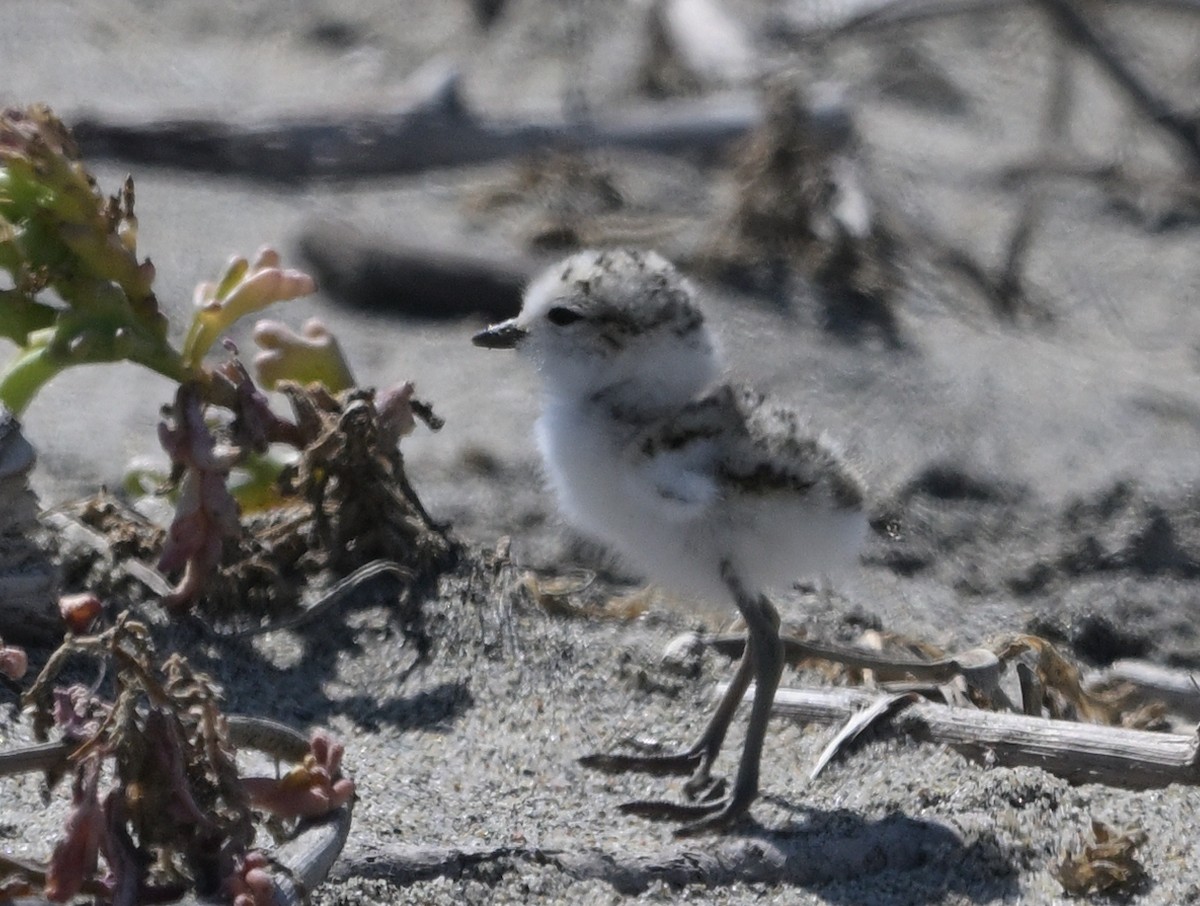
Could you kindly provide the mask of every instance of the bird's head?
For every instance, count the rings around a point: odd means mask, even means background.
[[[549,393],[577,397],[612,391],[632,401],[641,396],[649,406],[659,402],[677,404],[691,398],[713,380],[719,367],[715,345],[697,305],[693,288],[668,261],[653,251],[611,250],[580,252],[547,269],[529,285],[520,314],[474,335],[474,344],[489,348],[516,348],[536,363]]]

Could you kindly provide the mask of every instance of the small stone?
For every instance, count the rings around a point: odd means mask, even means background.
[[[705,646],[702,636],[696,632],[686,632],[675,637],[664,648],[661,663],[663,668],[668,672],[683,676],[693,677],[698,675]]]

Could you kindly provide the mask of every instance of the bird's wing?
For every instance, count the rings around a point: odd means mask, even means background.
[[[731,390],[732,399],[740,414],[743,429],[725,449],[717,468],[717,479],[743,494],[772,493],[787,489],[803,495],[814,492],[824,495],[834,507],[852,509],[860,507],[863,501],[863,487],[859,477],[824,439],[808,431],[795,411],[767,403],[760,395],[748,390]]]
[[[835,507],[857,508],[862,503],[862,482],[823,440],[806,432],[796,412],[766,403],[761,395],[744,388],[724,384],[689,404],[671,418],[654,423],[638,434],[630,448],[633,472],[667,505],[684,517],[695,515],[733,489],[744,496],[788,490],[803,494],[816,490],[823,493]]]
[[[647,488],[659,498],[664,507],[684,518],[698,515],[719,497],[721,462],[730,443],[736,444],[747,434],[744,416],[731,387],[722,386],[690,403],[671,417],[650,424],[634,437],[628,448],[631,472],[640,485]]]

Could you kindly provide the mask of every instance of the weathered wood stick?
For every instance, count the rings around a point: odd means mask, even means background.
[[[892,731],[918,740],[947,744],[971,759],[999,765],[1040,767],[1073,783],[1098,783],[1135,790],[1165,787],[1171,783],[1200,784],[1200,739],[1195,735],[1151,732],[924,703],[914,703],[894,714],[886,725]],[[848,689],[810,689],[788,688],[776,692],[775,713],[804,721],[835,722],[849,719],[853,713],[874,703],[876,695]]]
[[[820,14],[823,20],[818,28],[834,36],[849,36],[865,30],[879,29],[918,24],[939,19],[963,16],[978,16],[1004,12],[1025,4],[1026,0],[870,0],[870,2],[848,2],[833,8],[820,8]]]
[[[908,677],[916,680],[937,683],[947,682],[957,676],[964,676],[973,680],[980,675],[997,678],[1002,666],[993,652],[983,648],[970,649],[955,655],[932,660],[918,660],[870,650],[856,646],[831,644],[784,634],[782,638],[786,658],[790,663],[814,657],[851,668],[872,670],[880,682]],[[743,633],[702,637],[703,643],[731,658],[740,658],[744,651],[746,638]]]
[[[774,30],[777,35],[799,39],[836,37],[851,38],[865,32],[916,26],[943,19],[962,17],[980,17],[997,14],[1004,14],[1030,6],[1038,0],[846,0],[837,4],[795,4],[783,21],[776,22]],[[1141,8],[1152,8],[1168,12],[1200,13],[1200,0],[1127,0]]]
[[[718,837],[677,847],[605,850],[589,847],[567,850],[533,846],[426,845],[396,844],[362,862],[343,863],[336,876],[383,878],[400,887],[435,877],[458,878],[476,872],[506,870],[524,864],[550,866],[576,879],[598,879],[611,884],[620,894],[638,894],[654,884],[723,886],[738,883],[779,883],[808,886],[910,869],[965,846],[959,833],[947,821],[891,815],[875,821],[822,833],[809,826],[795,833]]]

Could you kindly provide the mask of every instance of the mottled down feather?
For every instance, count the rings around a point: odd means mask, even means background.
[[[644,464],[660,462],[691,472],[691,484],[705,477],[712,485],[711,494],[719,494],[723,485],[745,494],[768,494],[789,491],[800,495],[822,493],[837,507],[852,509],[862,505],[864,493],[862,482],[823,439],[806,433],[796,412],[767,402],[762,394],[745,387],[723,384],[683,407],[674,417],[654,423],[639,433],[631,447],[632,456]],[[691,500],[692,495],[677,493],[680,483],[671,470],[664,468],[667,480],[654,483],[668,499]]]

